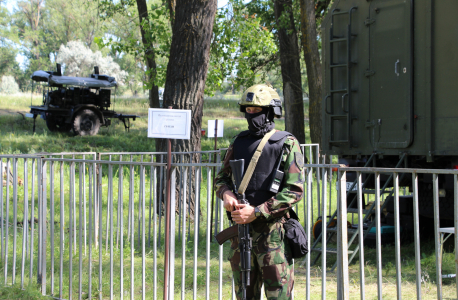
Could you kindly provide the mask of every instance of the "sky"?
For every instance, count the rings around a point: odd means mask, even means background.
[[[225,6],[227,4],[228,0],[218,0],[218,8]]]
[[[14,2],[15,2],[17,1],[7,0],[6,2],[6,6],[10,13],[13,11],[13,6]]]

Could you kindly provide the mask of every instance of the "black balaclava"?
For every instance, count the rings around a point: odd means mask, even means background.
[[[245,112],[245,117],[248,123],[248,128],[251,135],[258,137],[262,137],[268,132],[275,128],[275,124],[273,120],[273,116],[268,108],[263,107],[261,112],[252,114]]]

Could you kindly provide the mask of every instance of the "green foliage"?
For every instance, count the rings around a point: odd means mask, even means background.
[[[16,74],[19,69],[19,66],[15,58],[18,52],[18,51],[14,46],[15,30],[9,26],[11,19],[7,9],[0,5],[0,77],[6,75],[13,75],[17,81],[17,78]]]
[[[142,88],[137,83],[141,81],[144,74],[142,60],[136,55],[120,52],[113,48],[106,48],[100,49],[94,41],[94,37],[104,37],[109,36],[119,39],[129,37],[138,41],[138,27],[131,26],[129,21],[118,17],[105,22],[99,17],[98,1],[74,0],[76,1],[52,0],[40,1],[23,0],[14,2],[14,12],[9,12],[4,6],[0,6],[0,75],[13,75],[21,90],[25,91],[31,89],[30,76],[35,70],[54,70],[56,57],[60,46],[72,41],[81,41],[94,52],[101,49],[103,57],[109,55],[129,74],[130,89],[135,93]],[[23,70],[20,69],[18,64],[14,58],[19,53],[25,58]]]
[[[12,76],[2,76],[1,78],[0,91],[1,93],[8,94],[13,94],[19,92],[19,89],[18,84],[17,84]]]
[[[262,25],[264,22],[257,14],[251,14],[241,0],[230,0],[228,5],[218,10],[215,20],[214,30],[214,38],[211,48],[211,64],[207,79],[206,94],[210,94],[221,87],[225,79],[230,79],[237,89],[240,86],[249,86],[257,82],[264,82],[266,79],[266,73],[260,71],[278,51],[274,39],[272,32],[266,27]]]
[[[9,47],[8,42],[2,43],[2,39],[0,37],[0,76],[12,74],[14,70],[18,68],[18,65],[15,58],[18,51],[13,48]]]
[[[22,0],[17,3],[18,9],[12,14],[10,26],[17,30],[17,38],[16,42],[23,48],[22,52],[29,60],[29,71],[49,68],[51,64],[50,58],[55,55],[61,44],[66,44],[70,38],[76,40],[81,39],[87,46],[92,47],[93,34],[97,31],[97,24],[96,3],[80,0],[65,2],[60,0],[34,1],[28,1]]]
[[[214,29],[215,37],[212,47],[212,54],[207,87],[207,95],[221,87],[222,82],[226,80],[234,84],[236,89],[242,86],[246,87],[258,82],[269,83],[278,88],[282,88],[279,53],[278,48],[278,29],[285,26],[289,20],[289,16],[285,13],[276,20],[274,10],[274,0],[258,0],[246,1],[234,0],[228,2],[228,5],[218,11]],[[300,1],[292,1],[294,23],[300,41],[301,35]],[[318,30],[323,17],[328,11],[329,0],[316,0],[317,9],[321,9],[317,14],[317,26]],[[305,63],[301,54],[302,85],[304,93],[308,91],[308,87]],[[259,34],[259,28],[266,32]],[[255,49],[261,47],[266,47],[259,51]]]
[[[2,32],[0,40],[0,57],[5,58],[0,67],[0,75],[13,75],[22,90],[30,89],[30,76],[33,71],[41,69],[48,70],[54,69],[54,60],[60,46],[71,40],[81,40],[95,52],[99,47],[105,54],[109,54],[129,75],[127,82],[128,88],[132,94],[138,94],[140,89],[149,89],[152,84],[163,86],[165,78],[171,39],[171,32],[167,7],[161,0],[153,1],[149,7],[148,19],[139,24],[135,0],[115,1],[106,0],[96,1],[77,0],[70,2],[61,0],[35,1],[21,0],[17,4],[18,9],[10,15],[4,6],[0,8],[0,28]],[[278,68],[278,51],[276,45],[273,10],[270,1],[252,1],[247,5],[239,0],[231,0],[227,6],[219,10],[215,22],[210,65],[206,88],[207,94],[213,94],[221,88],[225,81],[229,80],[236,90],[256,82],[268,82],[280,87]],[[157,65],[154,76],[149,76],[145,62],[145,51],[153,48]],[[20,46],[27,63],[25,72],[21,71],[14,58]],[[140,25],[147,33],[149,40],[147,46],[143,45],[139,30]],[[9,43],[2,43],[4,36],[8,38]],[[144,82],[143,88],[137,83]]]
[[[165,1],[157,0],[148,1],[148,19],[140,25],[138,19],[137,2],[133,0],[112,1],[108,0],[93,1],[79,0],[70,1],[58,0],[20,0],[15,3],[15,10],[11,13],[6,9],[4,0],[0,10],[0,75],[12,75],[22,91],[31,90],[30,75],[34,70],[53,70],[58,49],[70,41],[80,40],[93,51],[101,50],[104,56],[109,55],[129,74],[126,84],[131,93],[135,95],[153,85],[164,86],[171,40],[170,16]],[[230,0],[226,6],[218,10],[215,20],[214,33],[211,49],[211,62],[209,68],[206,87],[206,95],[212,95],[228,85],[236,91],[254,83],[265,82],[281,88],[281,82],[276,31],[279,25],[275,20],[272,0],[254,0],[250,1]],[[154,71],[147,71],[145,56],[153,51],[158,68]],[[293,1],[295,23],[300,37],[299,1]],[[21,70],[14,57],[19,53],[25,57],[25,70]],[[147,34],[147,44],[143,45],[139,29],[141,25]],[[322,9],[317,20],[318,25],[327,9]],[[318,6],[322,8],[327,0],[316,0]],[[303,76],[305,80],[305,67],[303,67]],[[304,91],[307,85],[304,79]]]
[[[112,35],[95,37],[95,41],[100,48],[107,48],[114,52],[125,53],[135,58],[137,63],[141,61],[143,68],[143,76],[137,79],[143,80],[143,89],[151,89],[152,85],[163,86],[165,82],[165,79],[171,40],[171,30],[168,18],[168,12],[166,6],[158,1],[153,1],[148,11],[148,16],[139,24],[136,1],[130,0],[128,1],[114,2],[107,0],[100,0],[100,7],[101,11],[100,16],[103,21],[108,21],[104,28]],[[156,70],[147,70],[146,65],[146,55],[154,55],[157,66]],[[116,29],[120,27],[126,26],[130,28],[130,34],[125,35]],[[140,26],[145,31],[147,39],[146,44],[142,43],[142,38],[139,30]],[[113,22],[119,26],[112,26]],[[153,50],[155,54],[148,54]]]

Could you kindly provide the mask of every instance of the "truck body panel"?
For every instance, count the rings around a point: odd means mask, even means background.
[[[322,149],[324,154],[345,155],[369,155],[375,152],[385,155],[399,155],[406,152],[410,155],[425,157],[428,162],[447,156],[453,161],[458,154],[458,139],[454,137],[458,124],[458,103],[454,87],[458,72],[458,61],[455,57],[458,49],[458,20],[453,13],[458,7],[458,2],[452,0],[438,1],[425,0],[417,1],[395,0],[351,1],[341,0],[334,3],[322,24],[323,41],[322,46],[323,102],[322,118],[323,132]]]

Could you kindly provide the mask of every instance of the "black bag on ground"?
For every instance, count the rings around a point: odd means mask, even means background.
[[[307,237],[304,229],[300,223],[298,222],[298,218],[295,212],[291,210],[290,212],[291,218],[286,221],[283,225],[285,230],[285,235],[289,243],[293,259],[303,258],[308,252],[307,241]]]

